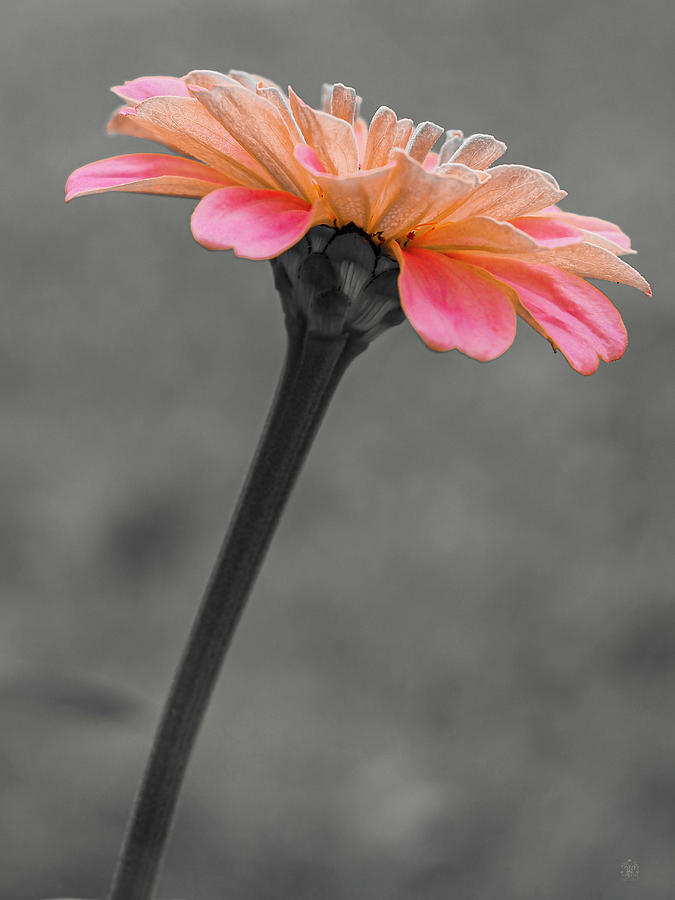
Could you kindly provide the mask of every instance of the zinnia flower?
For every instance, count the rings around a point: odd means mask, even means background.
[[[626,234],[610,221],[561,211],[556,204],[566,195],[549,173],[522,165],[492,165],[505,153],[505,144],[489,135],[447,131],[439,153],[431,152],[444,130],[433,123],[399,119],[389,107],[380,106],[368,126],[358,114],[360,100],[354,89],[338,84],[324,86],[322,110],[311,108],[290,89],[287,95],[270,80],[242,72],[193,71],[183,78],[144,76],[112,89],[128,103],[112,116],[107,130],[157,141],[181,156],[150,153],[125,155],[94,162],[75,171],[68,180],[65,199],[106,191],[125,191],[202,198],[192,215],[192,233],[208,249],[232,249],[240,257],[271,260],[298,243],[312,226],[324,224],[339,228],[353,223],[399,263],[399,301],[410,323],[426,345],[439,352],[455,348],[483,362],[500,356],[514,340],[518,315],[562,352],[576,371],[591,375],[600,362],[621,358],[628,338],[621,317],[607,297],[584,279],[595,278],[627,284],[651,294],[647,281],[619,256],[633,252]]]

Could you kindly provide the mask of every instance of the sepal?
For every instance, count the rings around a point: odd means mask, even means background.
[[[404,317],[399,298],[398,283],[399,267],[397,262],[371,240],[364,232],[352,225],[339,229],[320,224],[312,228],[300,242],[271,261],[278,290],[287,319],[302,322],[307,331],[330,338],[346,334],[367,344],[383,331],[403,321]]]

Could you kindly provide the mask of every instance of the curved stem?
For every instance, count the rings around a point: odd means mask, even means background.
[[[230,641],[288,497],[334,391],[347,365],[366,346],[344,336],[329,339],[301,330],[294,321],[289,321],[286,361],[265,427],[199,610],[167,700],[118,861],[108,900],[152,900],[154,891],[188,761]]]

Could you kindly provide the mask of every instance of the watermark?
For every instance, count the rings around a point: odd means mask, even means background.
[[[640,867],[639,863],[634,860],[628,858],[619,865],[619,875],[622,881],[627,882],[635,882],[639,881]]]

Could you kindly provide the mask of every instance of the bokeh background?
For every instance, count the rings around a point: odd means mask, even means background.
[[[108,86],[141,74],[233,67],[264,73],[317,102],[321,81],[344,80],[362,92],[367,117],[383,102],[404,115],[504,137],[512,160],[551,170],[569,193],[567,208],[616,220],[632,235],[655,299],[612,284],[606,289],[625,316],[631,339],[626,358],[584,379],[522,323],[515,347],[491,365],[427,351],[406,324],[383,337],[355,364],[339,391],[277,536],[235,641],[190,770],[159,896],[189,900],[448,900],[669,898],[675,883],[675,622],[673,541],[675,401],[675,305],[672,291],[674,6],[667,0],[509,0],[245,0],[5,0],[1,11],[2,193],[2,465],[0,661],[0,898],[102,897],[167,685],[263,422],[283,355],[284,333],[269,266],[203,250],[189,235],[190,201],[113,194],[62,205],[68,171],[95,158],[142,149],[130,139],[105,137],[104,124],[115,103]],[[622,884],[618,866],[629,857],[641,865],[639,882]]]

